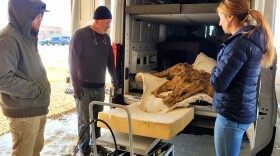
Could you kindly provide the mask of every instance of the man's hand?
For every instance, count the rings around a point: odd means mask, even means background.
[[[75,100],[76,98],[80,100],[82,100],[84,96],[84,92],[82,88],[80,89],[74,90],[74,94],[73,92],[74,96]]]

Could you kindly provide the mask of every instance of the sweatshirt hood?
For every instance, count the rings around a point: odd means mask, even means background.
[[[10,24],[14,26],[14,28],[28,38],[30,38],[35,37],[31,35],[32,21],[35,19],[39,12],[43,12],[47,11],[46,8],[46,4],[40,0],[10,0],[8,4],[8,8],[9,20]],[[34,36],[37,37],[38,33]]]

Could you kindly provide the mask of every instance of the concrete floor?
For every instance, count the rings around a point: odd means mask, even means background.
[[[210,135],[195,135],[185,134],[181,134],[174,137],[171,140],[167,141],[173,144],[174,144],[174,155],[177,156],[215,156],[214,137]],[[250,156],[250,143],[247,141],[243,142],[242,143],[242,148],[241,146],[240,156]]]
[[[215,156],[214,137],[210,135],[202,135],[184,134],[180,134],[165,142],[173,143],[174,147],[174,155],[177,156]],[[279,156],[280,150],[280,141],[279,143],[280,137],[280,122],[278,122],[278,130],[276,135],[274,147],[273,152],[271,156]],[[239,156],[250,156],[250,144],[248,140],[244,140],[242,143],[240,152]]]

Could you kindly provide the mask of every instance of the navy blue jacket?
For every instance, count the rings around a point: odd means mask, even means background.
[[[264,39],[262,31],[258,29],[248,36],[243,35],[242,32],[246,32],[254,28],[253,26],[245,26],[229,38],[221,45],[220,50],[217,56],[217,66],[213,68],[211,73],[210,80],[212,86],[215,92],[213,99],[213,107],[216,112],[229,119],[236,122],[241,123],[253,123],[256,119],[257,91],[257,85],[258,77],[260,72],[261,62],[264,50]]]

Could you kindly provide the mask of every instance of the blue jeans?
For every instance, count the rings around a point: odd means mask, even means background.
[[[87,126],[90,122],[89,108],[89,104],[93,101],[101,101],[103,102],[105,98],[105,88],[86,88],[82,87],[82,88],[84,92],[84,96],[82,100],[76,99],[76,104],[78,116],[78,130],[79,138],[81,137],[78,147],[79,151],[83,152],[87,152],[91,150],[92,141],[91,140],[91,132],[90,125],[87,129]],[[94,119],[98,119],[98,112],[103,111],[103,106],[99,105],[94,105],[93,108],[93,113]],[[101,136],[99,127],[97,127],[97,124],[94,124],[95,130],[95,134],[96,138],[100,137]],[[82,137],[81,136],[83,132],[84,131],[85,129],[85,131]]]
[[[238,156],[239,152],[240,152],[240,148],[242,141],[243,136],[245,131],[247,130],[250,125],[251,124],[243,124],[232,121],[226,118],[219,114],[217,114],[217,116],[214,129],[214,138],[216,154],[218,156]]]

